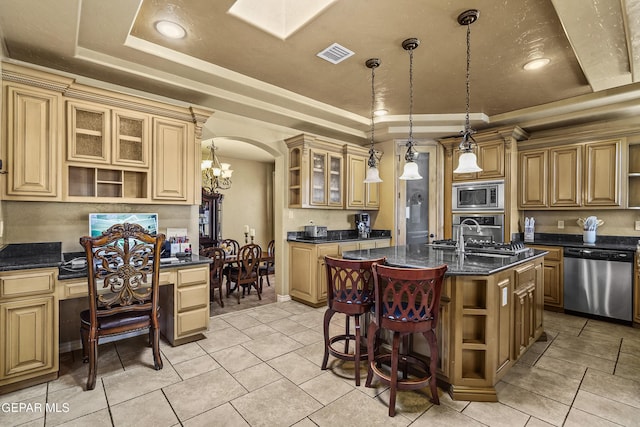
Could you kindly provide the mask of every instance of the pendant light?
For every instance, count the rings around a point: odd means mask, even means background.
[[[414,144],[412,131],[413,129],[412,115],[413,103],[413,50],[417,48],[419,44],[419,40],[416,38],[410,38],[402,41],[402,47],[409,52],[410,63],[409,72],[409,87],[410,91],[409,116],[409,135],[407,143],[406,142],[407,151],[405,155],[405,162],[403,174],[398,178],[402,180],[417,180],[422,178],[418,171],[418,165],[414,161],[417,155],[417,153],[412,149]]]
[[[469,116],[470,104],[470,25],[478,19],[479,15],[479,10],[472,9],[461,13],[458,17],[458,24],[467,26],[466,45],[466,53],[467,57],[466,64],[466,107],[465,126],[462,132],[462,139],[460,143],[459,148],[462,153],[459,159],[458,167],[452,173],[468,173],[481,172],[482,170],[477,163],[477,158],[473,150],[473,145],[478,145],[472,135],[475,131],[471,129]]]
[[[366,66],[371,69],[371,130],[368,166],[366,177],[363,183],[380,183],[382,180],[379,175],[379,171],[377,167],[378,159],[376,157],[374,146],[374,122],[375,100],[375,88],[374,84],[375,76],[375,70],[382,62],[377,58],[370,58],[365,63]]]

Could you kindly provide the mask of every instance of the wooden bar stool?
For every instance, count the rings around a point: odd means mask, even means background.
[[[444,275],[447,269],[446,265],[433,268],[397,268],[374,264],[372,268],[375,287],[375,315],[367,330],[368,356],[368,374],[365,386],[370,387],[374,375],[384,384],[390,386],[389,416],[395,416],[396,390],[414,390],[430,385],[432,403],[439,404],[436,380],[436,371],[439,354],[436,335],[441,291]],[[400,353],[400,339],[415,333],[421,333],[427,341],[430,349],[430,365],[421,359]],[[389,330],[393,335],[391,354],[376,354],[375,350],[379,347],[380,330]],[[402,363],[402,379],[398,379],[398,367],[400,359]],[[423,376],[409,376],[409,370],[415,375],[416,368]],[[382,364],[391,368],[383,371]],[[408,350],[403,345],[403,353]]]
[[[323,361],[321,369],[326,371],[329,354],[342,360],[353,361],[355,366],[355,377],[356,385],[360,386],[360,361],[367,359],[366,348],[366,343],[362,342],[360,320],[360,316],[370,311],[373,306],[373,277],[371,267],[374,262],[383,263],[385,258],[367,261],[347,260],[325,256],[327,280],[327,300],[328,308],[324,316],[324,334],[325,348]],[[346,315],[345,333],[330,337],[329,332],[331,318],[337,313],[342,313]],[[350,332],[350,320],[353,316],[355,323],[355,335]],[[334,344],[344,341],[344,351],[340,350]],[[350,351],[350,342],[353,343],[353,352]]]

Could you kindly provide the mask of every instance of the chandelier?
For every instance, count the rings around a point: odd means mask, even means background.
[[[413,50],[417,48],[419,44],[419,40],[416,38],[410,38],[402,41],[402,47],[409,52],[410,63],[409,72],[409,92],[410,96],[409,103],[409,135],[407,143],[406,142],[407,151],[405,155],[405,162],[403,174],[398,178],[402,180],[417,180],[422,178],[418,171],[418,165],[414,162],[417,155],[413,148],[414,143],[413,138],[413,123],[412,119],[413,101]]]
[[[458,24],[467,26],[466,39],[466,53],[467,57],[466,64],[466,107],[465,126],[462,132],[462,139],[458,148],[462,153],[459,159],[458,167],[452,173],[466,173],[481,172],[482,170],[477,163],[477,158],[473,150],[473,146],[478,144],[472,136],[475,131],[470,126],[469,112],[470,108],[470,25],[478,19],[480,11],[473,9],[461,13],[458,17]]]
[[[375,128],[374,124],[375,98],[375,70],[382,62],[377,58],[370,58],[365,63],[366,66],[371,69],[371,121],[370,144],[367,174],[364,183],[380,183],[382,180],[379,175],[379,171],[377,165],[380,159],[377,154],[374,147],[374,134]]]
[[[221,163],[215,153],[216,148],[212,140],[210,148],[210,158],[202,161],[201,165],[202,173],[202,187],[206,192],[211,193],[217,192],[217,190],[225,190],[230,188],[232,183],[231,178],[233,172],[230,168],[230,163]]]

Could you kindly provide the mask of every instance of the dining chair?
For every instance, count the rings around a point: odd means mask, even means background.
[[[262,254],[262,250],[260,246],[256,244],[248,244],[241,247],[238,254],[236,266],[229,267],[229,274],[227,282],[227,296],[235,290],[237,293],[238,305],[240,302],[240,287],[244,288],[242,297],[244,298],[244,289],[250,290],[253,286],[256,290],[259,298],[261,301],[261,292],[258,283],[258,268],[261,261]],[[236,287],[231,287],[232,282]]]
[[[260,290],[262,291],[263,282],[263,278],[266,277],[267,284],[270,286],[269,276],[275,273],[275,241],[271,240],[268,244],[267,249],[267,259],[260,265],[258,270],[259,274],[259,282]]]
[[[360,385],[360,361],[367,359],[366,342],[363,342],[361,335],[361,316],[370,312],[374,302],[374,284],[371,266],[376,262],[382,263],[386,260],[382,258],[368,261],[342,259],[325,256],[327,295],[327,303],[328,307],[325,312],[323,325],[324,333],[324,355],[321,370],[327,369],[329,354],[339,359],[354,362],[356,387]],[[344,332],[330,337],[330,324],[333,317],[336,313],[344,313],[346,318]],[[350,318],[354,318],[355,330],[350,330]],[[338,343],[344,343],[344,349],[338,349]]]
[[[377,263],[372,265],[373,276],[375,288],[374,319],[369,325],[367,332],[368,373],[365,387],[370,387],[374,376],[390,388],[389,416],[395,416],[395,407],[397,390],[415,390],[430,386],[432,404],[439,404],[439,397],[437,392],[436,373],[439,354],[436,334],[442,285],[447,266],[443,265],[433,268],[400,268],[385,266]],[[429,365],[423,360],[408,354],[408,337],[420,332],[425,338],[429,346]],[[378,352],[380,335],[384,329],[392,334],[391,353]],[[402,361],[402,378],[398,379],[399,362]],[[402,355],[400,351],[400,338],[403,338]],[[382,369],[383,364],[391,369]],[[409,377],[409,370],[414,374]]]
[[[94,390],[97,373],[98,345],[101,337],[113,336],[143,329],[149,329],[149,338],[153,351],[154,367],[157,371],[163,367],[159,346],[160,337],[159,316],[159,273],[161,248],[165,238],[164,234],[151,235],[139,224],[124,223],[114,225],[97,237],[84,236],[80,238],[80,244],[84,247],[87,261],[87,274],[89,309],[80,312],[83,361],[89,363],[87,390]]]
[[[219,241],[217,246],[224,250],[226,257],[237,257],[239,252],[240,246],[238,241],[233,239],[223,239]],[[227,262],[223,269],[223,275],[227,280],[227,284],[229,279],[229,271],[231,267],[237,266],[237,263],[231,263]]]
[[[216,300],[215,291],[218,290],[218,301],[221,307],[224,307],[224,303],[222,298],[223,270],[225,263],[226,256],[224,250],[218,247],[208,247],[200,251],[200,255],[206,257],[210,258],[214,261],[210,265],[210,300]]]

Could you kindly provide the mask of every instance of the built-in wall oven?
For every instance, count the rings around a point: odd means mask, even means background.
[[[473,240],[480,242],[504,242],[504,214],[470,214],[454,214],[452,224],[452,237],[454,242],[457,241],[459,234],[462,221],[465,221],[463,227],[465,227],[463,234],[465,241]]]
[[[504,208],[504,180],[498,181],[486,181],[457,183],[452,185],[452,211],[502,211]]]

